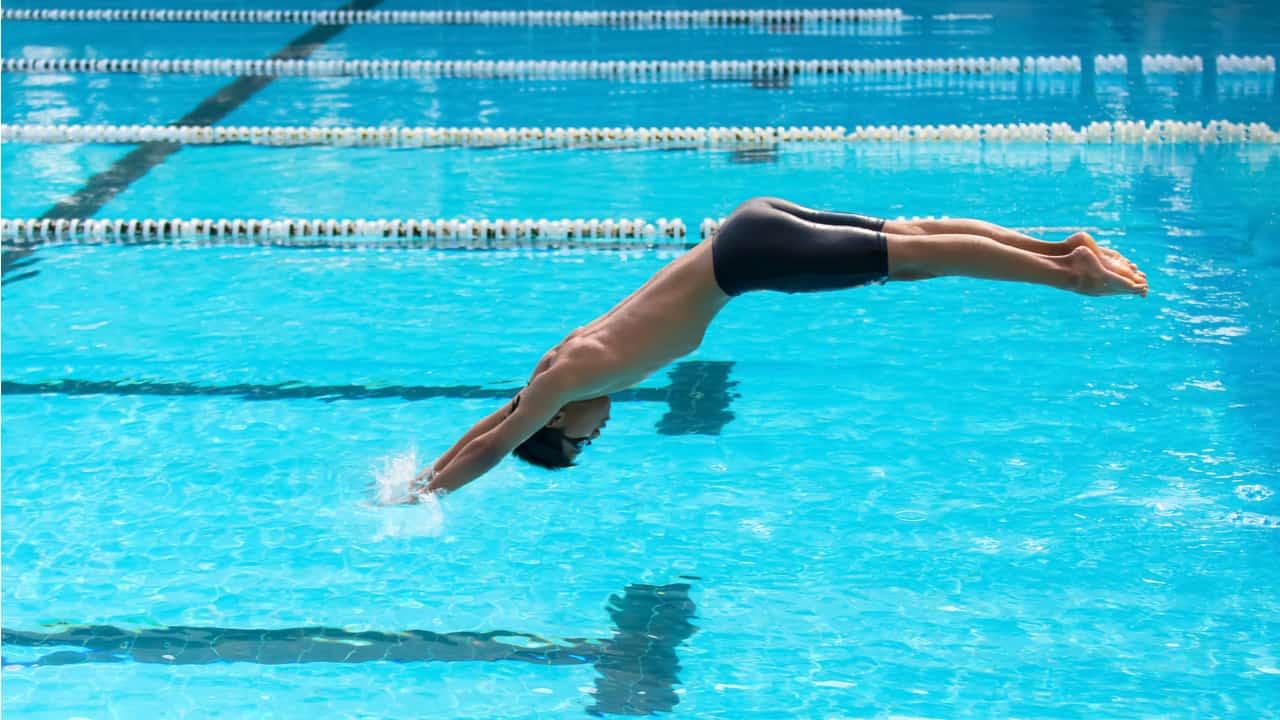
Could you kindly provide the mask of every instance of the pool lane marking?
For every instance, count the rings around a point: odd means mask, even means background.
[[[647,82],[741,80],[777,77],[858,78],[896,78],[912,75],[962,75],[1015,76],[1021,74],[1071,75],[1080,73],[1081,62],[1078,56],[895,58],[846,58],[660,59],[632,60],[558,59],[477,60],[473,59],[360,59],[326,60],[227,58],[0,58],[0,70],[9,73],[102,73],[384,78],[440,78],[534,80],[588,79]]]
[[[181,144],[169,142],[147,142],[116,161],[110,168],[91,177],[82,188],[44,213],[42,219],[89,218],[118,194],[181,148]],[[202,126],[211,125],[224,117],[275,80],[274,76],[242,75],[209,97],[173,124]],[[295,38],[264,62],[299,60],[308,56],[343,30],[348,25],[315,25],[311,29]],[[353,0],[339,10],[364,10],[380,4],[383,0]]]
[[[942,75],[985,76],[1050,75],[1078,76],[1087,70],[1085,61],[1074,56],[855,58],[650,59],[643,60],[539,59],[482,60],[468,59],[381,59],[307,60],[295,57],[251,58],[2,58],[0,69],[7,73],[100,73],[381,78],[446,78],[524,80],[586,79],[639,82],[741,80],[801,77],[893,78]],[[1140,62],[1143,76],[1215,72],[1225,75],[1268,75],[1276,72],[1275,55],[1211,55],[1207,64],[1202,56],[1143,55]],[[1126,56],[1098,55],[1087,69],[1094,75],[1127,74],[1130,67]]]
[[[736,27],[744,25],[779,25],[791,27],[811,25],[896,23],[911,19],[899,8],[797,8],[767,9],[612,10],[420,10],[347,12],[326,10],[151,9],[86,8],[82,9],[2,9],[0,18],[9,21],[33,21],[263,23],[440,25],[549,26],[593,26],[664,29]],[[984,19],[975,15],[934,16],[938,19]]]
[[[100,395],[143,396],[235,397],[248,401],[264,401],[309,399],[333,402],[340,400],[394,399],[417,401],[439,398],[473,399],[477,398],[510,399],[520,388],[500,389],[477,386],[393,386],[371,387],[356,385],[307,385],[296,383],[209,386],[183,382],[95,381],[63,379],[36,383],[5,380],[0,383],[0,394],[5,396],[55,394],[74,396]],[[729,407],[738,394],[731,391],[738,383],[729,379],[734,363],[729,361],[686,361],[677,363],[668,372],[669,386],[661,388],[634,388],[610,395],[613,400],[625,402],[666,402],[669,408],[656,425],[657,433],[665,435],[719,435],[724,426],[736,417]]]
[[[0,628],[0,641],[10,648],[52,648],[34,661],[3,657],[6,672],[33,667],[94,663],[134,662],[167,665],[198,665],[239,662],[278,665],[318,663],[515,661],[539,665],[592,665],[597,672],[588,713],[637,715],[672,711],[679,702],[680,647],[700,629],[691,622],[697,616],[687,582],[662,585],[630,584],[619,594],[611,595],[606,609],[614,625],[610,638],[549,640],[531,633],[499,631],[438,633],[424,630],[384,631],[355,631],[326,627],[306,627],[262,629],[189,626],[126,628],[107,625],[70,625],[46,632]]]
[[[1135,121],[1097,121],[1076,126],[1063,122],[934,124],[866,126],[789,126],[622,127],[618,126],[420,127],[361,126],[349,127],[285,126],[73,125],[0,124],[0,142],[117,144],[161,141],[195,145],[254,145],[280,147],[324,146],[413,148],[526,146],[545,149],[617,149],[643,147],[708,149],[771,146],[778,144],[930,143],[1040,144],[1280,144],[1280,133],[1266,122],[1139,120]]]
[[[0,242],[11,248],[64,244],[182,245],[188,247],[255,247],[404,250],[425,248],[467,250],[524,249],[582,249],[637,250],[660,248],[680,249],[691,247],[688,229],[681,219],[660,218],[655,224],[639,219],[499,219],[495,220],[359,219],[312,219],[262,220],[254,218],[233,218],[182,220],[177,218],[96,220],[0,219]],[[700,228],[701,237],[707,237],[705,228]]]

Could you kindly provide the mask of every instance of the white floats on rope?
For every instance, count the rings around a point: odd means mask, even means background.
[[[1204,61],[1200,56],[1144,55],[1141,60],[1143,74],[1168,74],[1199,73],[1204,70]],[[1230,55],[1218,55],[1214,58],[1218,74],[1273,74],[1276,69],[1276,58],[1271,55],[1245,56]]]
[[[162,9],[6,9],[0,15],[4,20],[39,21],[268,23],[301,23],[317,25],[386,24],[437,25],[578,26],[607,26],[673,28],[692,28],[769,24],[890,23],[908,19],[900,8],[802,8],[754,9],[627,10],[421,10],[387,11]]]
[[[1205,63],[1201,56],[1182,56],[1163,54],[1143,55],[1140,59],[1143,74],[1179,74],[1204,72]],[[1276,69],[1276,58],[1271,55],[1240,56],[1236,55],[1216,55],[1215,60],[1218,74],[1263,74],[1274,73]],[[1094,56],[1095,74],[1126,74],[1129,67],[1126,56],[1118,54]]]
[[[523,127],[501,128],[475,127],[354,127],[90,125],[0,125],[0,138],[5,142],[48,143],[122,143],[167,142],[194,145],[244,144],[274,146],[403,147],[470,147],[527,146],[543,148],[697,147],[710,149],[769,146],[784,143],[955,142],[982,143],[1026,142],[1060,144],[1277,144],[1280,134],[1265,122],[1241,123],[1226,121],[1195,122],[1158,120],[1096,122],[1081,126],[1057,123],[861,126],[849,130],[842,126],[796,127]]]
[[[1199,56],[1182,56],[1166,54],[1158,54],[1156,55],[1142,55],[1141,60],[1141,67],[1143,74],[1165,74],[1198,73],[1203,71],[1204,67],[1203,59]]]
[[[1022,58],[1004,57],[691,60],[328,60],[205,58],[3,58],[0,69],[10,73],[114,73],[262,76],[402,78],[563,79],[589,79],[655,81],[680,81],[710,79],[747,79],[800,76],[868,77],[914,75],[957,75],[1080,74],[1084,68],[1078,56],[1029,56]],[[1143,74],[1200,73],[1205,68],[1201,56],[1145,55],[1140,58]],[[1215,58],[1220,74],[1274,74],[1276,57],[1220,55]],[[1095,75],[1127,73],[1127,57],[1113,54],[1094,57]]]
[[[1221,74],[1244,73],[1274,73],[1276,69],[1276,59],[1273,55],[1259,56],[1239,56],[1233,54],[1229,55],[1218,55],[1216,59],[1217,71]]]
[[[637,219],[497,219],[493,220],[363,219],[264,219],[222,218],[218,219],[138,218],[130,219],[0,219],[0,240],[8,247],[26,248],[64,244],[153,244],[202,247],[213,246],[324,247],[348,249],[558,249],[562,248],[643,249],[664,246],[681,247],[686,243],[688,231],[682,220],[661,218],[654,222]]]
[[[538,79],[590,79],[660,81],[806,76],[992,75],[1045,74],[1079,75],[1083,68],[1078,56],[999,57],[698,60],[319,60],[207,58],[140,59],[136,58],[4,58],[0,67],[5,73],[114,73],[320,77]],[[1201,56],[1145,55],[1140,58],[1143,74],[1200,73],[1205,68]],[[1215,58],[1220,74],[1274,74],[1277,63],[1273,55],[1257,56],[1220,55]],[[1129,62],[1124,55],[1095,55],[1094,74],[1126,74]]]
[[[850,132],[846,142],[968,142],[973,143],[1108,144],[1168,145],[1183,144],[1280,144],[1280,132],[1265,123],[1239,123],[1227,121],[1198,122],[1167,120],[1149,121],[1100,121],[1074,127],[1066,123],[1033,123],[859,127]]]
[[[155,59],[121,58],[4,58],[0,68],[7,73],[117,73],[270,76],[411,78],[595,79],[653,81],[670,81],[716,79],[749,79],[785,76],[883,76],[929,74],[992,75],[1005,74],[1079,74],[1082,62],[1075,56],[1033,56],[1025,57],[982,57],[867,59],[632,60],[326,60],[190,58]]]
[[[1105,55],[1096,55],[1094,59],[1095,75],[1113,74],[1123,74],[1127,73],[1128,64],[1126,55],[1121,54],[1109,54]]]
[[[732,147],[783,142],[845,142],[847,133],[844,127],[541,127],[376,127],[218,126],[0,125],[0,138],[7,142],[78,143],[134,143],[158,141],[197,145],[226,144],[248,144],[282,146],[319,145],[371,147],[488,147],[518,145],[552,148],[666,146]]]

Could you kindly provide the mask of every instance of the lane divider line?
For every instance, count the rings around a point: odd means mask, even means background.
[[[912,75],[959,75],[1082,74],[1084,65],[1078,56],[997,57],[769,59],[726,60],[418,60],[360,59],[333,60],[192,58],[4,58],[0,67],[6,73],[115,73],[264,76],[398,78],[569,79],[598,79],[622,81],[678,81],[743,79],[804,76],[869,77]],[[1201,73],[1206,65],[1201,56],[1146,55],[1140,58],[1143,74]],[[1215,59],[1218,74],[1274,74],[1277,65],[1273,55],[1253,56],[1218,55]],[[1127,74],[1128,59],[1122,55],[1099,55],[1094,58],[1095,75]]]
[[[64,244],[145,244],[207,247],[216,246],[313,247],[348,249],[413,249],[426,248],[483,250],[502,249],[554,249],[580,247],[606,247],[612,249],[635,249],[682,245],[689,233],[682,220],[661,218],[652,223],[641,219],[514,219],[476,220],[382,219],[369,221],[362,219],[170,219],[0,219],[0,239],[6,247],[35,247]]]
[[[1156,54],[1154,55],[1142,55],[1139,59],[1141,70],[1144,75],[1193,74],[1205,72],[1207,61],[1199,55],[1186,55]],[[1219,54],[1212,59],[1219,75],[1248,74],[1267,74],[1276,72],[1276,58],[1272,55],[1262,55],[1242,56],[1232,54],[1226,55]],[[1094,61],[1096,74],[1101,75],[1117,74],[1123,75],[1128,73],[1128,57],[1120,54],[1095,55]]]
[[[5,21],[183,22],[226,23],[290,23],[351,25],[358,24],[555,26],[608,26],[658,28],[695,28],[771,24],[894,23],[909,19],[900,8],[795,8],[761,9],[619,10],[423,10],[391,11],[156,9],[6,9],[0,15]]]
[[[1280,141],[1280,133],[1265,122],[1204,121],[1157,120],[1153,121],[1103,121],[1077,126],[1061,123],[966,124],[858,126],[850,130],[842,126],[579,127],[355,127],[156,125],[0,125],[0,141],[30,143],[99,143],[124,144],[163,142],[190,145],[225,145],[379,147],[409,148],[527,146],[541,148],[605,148],[668,147],[732,148],[792,143],[961,142],[992,143],[1028,142],[1058,144],[1274,144]]]
[[[715,60],[688,59],[684,60],[392,60],[388,59],[304,60],[211,58],[3,58],[0,69],[10,73],[119,73],[209,75],[398,78],[567,79],[590,79],[648,81],[674,81],[748,79],[767,77],[819,76],[852,77],[930,74],[992,75],[1027,74],[1079,74],[1082,66],[1079,56],[1029,56],[1024,58],[1010,57],[777,59]]]

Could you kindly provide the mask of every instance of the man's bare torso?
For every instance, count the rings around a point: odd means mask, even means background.
[[[633,386],[654,372],[698,347],[710,322],[730,299],[716,283],[712,266],[711,243],[708,239],[661,269],[641,287],[626,297],[607,313],[571,333],[541,358],[530,379],[554,366],[571,372],[579,381],[577,395],[581,398],[602,396]]]

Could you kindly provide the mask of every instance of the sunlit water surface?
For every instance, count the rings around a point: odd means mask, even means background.
[[[105,205],[97,217],[681,217],[692,227],[760,193],[869,214],[977,216],[1057,240],[1082,227],[1131,256],[1150,276],[1149,298],[1088,298],[1043,288],[951,278],[817,295],[752,294],[731,303],[695,353],[616,398],[609,427],[573,470],[553,474],[511,460],[442,503],[382,508],[415,471],[520,388],[541,351],[636,287],[679,251],[386,251],[64,246],[6,258],[3,317],[3,710],[18,717],[343,716],[529,717],[668,710],[681,717],[1265,717],[1280,713],[1280,498],[1278,327],[1280,315],[1280,153],[1265,147],[990,147],[934,145],[793,146],[747,155],[726,152],[184,148]],[[739,85],[278,80],[227,118],[231,124],[832,124],[1228,117],[1277,123],[1277,101],[1266,81],[1234,94],[1193,80],[1106,87],[858,83],[765,89]],[[1266,52],[1277,23],[1259,4],[1168,14],[1100,5],[1069,20],[1079,32],[1049,32],[1029,8],[907,7],[912,15],[985,10],[994,18],[816,39],[758,33],[352,27],[322,50],[339,57],[731,57],[811,55],[923,56],[1116,52]],[[226,82],[224,78],[4,75],[4,122],[170,122]],[[234,26],[103,33],[101,24],[5,23],[5,54],[265,57],[303,30],[295,26]],[[3,216],[36,217],[129,151],[128,146],[3,145]],[[60,631],[61,646],[31,646],[30,638]],[[402,662],[307,662],[371,656]]]

